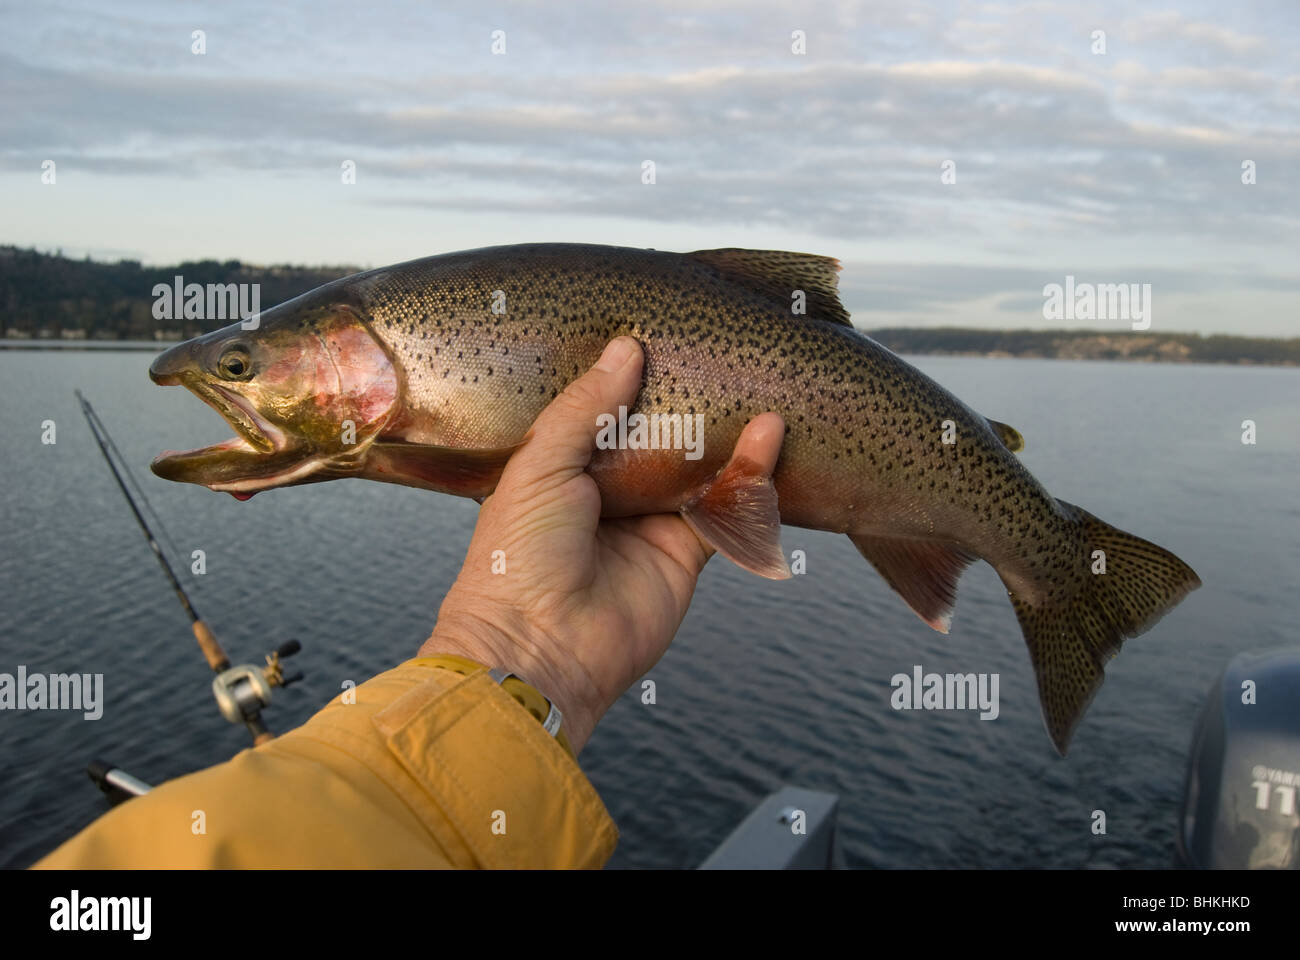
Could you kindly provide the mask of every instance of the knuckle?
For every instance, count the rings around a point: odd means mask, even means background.
[[[598,376],[584,376],[575,381],[565,388],[560,397],[564,407],[576,413],[581,412],[586,412],[598,407],[603,407],[605,400],[605,392]]]

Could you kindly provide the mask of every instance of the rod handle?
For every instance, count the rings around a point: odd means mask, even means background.
[[[193,632],[200,648],[211,669],[215,672],[222,672],[231,665],[227,656],[214,635],[202,620],[195,620],[192,626]]]

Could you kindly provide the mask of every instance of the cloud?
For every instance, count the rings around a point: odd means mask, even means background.
[[[29,172],[51,157],[64,169],[129,181],[181,176],[200,186],[221,178],[336,181],[342,160],[355,160],[364,190],[349,198],[353,211],[427,210],[455,218],[496,215],[544,224],[562,218],[794,232],[826,243],[925,247],[942,259],[1082,258],[1124,243],[1183,248],[1209,262],[1225,248],[1270,256],[1300,241],[1300,201],[1288,178],[1300,165],[1300,80],[1288,55],[1294,17],[1219,22],[1173,12],[1133,15],[1119,2],[1082,12],[1069,4],[840,3],[807,11],[780,3],[672,2],[611,6],[588,0],[559,11],[521,3],[435,16],[426,4],[401,5],[385,22],[329,0],[308,31],[284,14],[236,2],[202,15],[164,4],[107,13],[77,4],[43,9],[0,41],[0,170]],[[208,30],[208,55],[189,53],[190,31]],[[508,54],[490,55],[490,30],[506,30]],[[789,51],[794,28],[808,35],[808,56]],[[1094,29],[1108,31],[1107,55],[1090,53]],[[656,163],[656,184],[640,182],[645,160]],[[1257,165],[1257,184],[1240,181],[1247,159]],[[956,184],[940,182],[945,162],[955,163]]]
[[[1151,12],[1126,21],[1122,27],[1122,33],[1131,43],[1158,42],[1202,49],[1216,54],[1238,59],[1259,55],[1269,47],[1268,41],[1262,37],[1241,34],[1230,28],[1204,21],[1192,20],[1175,11]]]
[[[1189,116],[1166,110],[1162,119],[1126,118],[1101,81],[1065,70],[997,62],[909,61],[890,65],[827,63],[760,69],[711,68],[658,75],[618,73],[558,78],[540,88],[531,77],[424,77],[417,82],[311,85],[289,78],[234,76],[159,78],[129,71],[83,73],[35,66],[3,56],[0,83],[33,109],[8,113],[0,125],[5,164],[33,164],[48,155],[108,173],[148,175],[167,170],[197,176],[210,169],[299,172],[354,159],[367,176],[386,178],[394,191],[376,203],[539,214],[556,209],[598,215],[780,223],[796,216],[811,230],[843,237],[929,235],[956,229],[978,234],[999,232],[1011,206],[1030,212],[1044,230],[1119,233],[1188,229],[1193,222],[1236,236],[1295,229],[1296,205],[1265,187],[1245,196],[1237,188],[1242,157],[1281,167],[1300,159],[1300,137],[1294,128],[1237,131],[1226,114]],[[646,159],[658,164],[661,186],[649,204],[638,178]],[[957,188],[940,185],[940,164],[956,162]],[[1268,215],[1263,225],[1243,225],[1242,209]],[[444,189],[450,176],[460,188],[454,197]],[[1256,74],[1251,90],[1268,83]]]

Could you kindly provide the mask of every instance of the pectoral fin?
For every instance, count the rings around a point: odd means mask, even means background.
[[[400,442],[376,442],[368,449],[363,476],[370,479],[407,485],[466,497],[485,498],[493,491],[508,460],[523,443],[507,447],[481,449],[448,447]]]
[[[737,456],[697,492],[681,509],[682,516],[702,539],[742,568],[771,579],[788,579],[791,574],[780,544],[780,520],[776,491],[771,479],[752,459]]]

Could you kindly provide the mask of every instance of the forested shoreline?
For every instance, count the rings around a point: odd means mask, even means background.
[[[72,258],[9,246],[0,246],[0,304],[4,308],[0,337],[36,347],[41,340],[166,341],[188,338],[229,322],[176,318],[177,310],[162,311],[168,316],[156,317],[154,290],[161,284],[171,289],[180,276],[186,285],[257,284],[263,310],[325,283],[358,271],[355,266],[255,266],[236,261],[191,261],[169,266],[148,266],[126,259],[114,263]],[[1300,366],[1300,338],[1283,339],[1185,333],[1079,330],[1004,330],[969,328],[871,328],[864,331],[895,352],[913,354],[1278,365]]]

